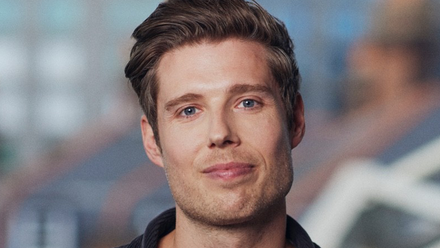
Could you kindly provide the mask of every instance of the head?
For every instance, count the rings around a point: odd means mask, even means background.
[[[200,43],[206,41],[219,42],[231,38],[236,38],[242,40],[259,42],[268,50],[267,60],[271,73],[278,85],[286,113],[287,124],[290,129],[294,124],[293,111],[299,86],[300,77],[293,50],[293,44],[283,23],[271,15],[255,2],[249,2],[242,0],[168,0],[158,6],[156,10],[139,26],[135,29],[133,36],[136,41],[132,49],[130,60],[125,69],[125,73],[137,95],[141,106],[155,135],[156,141],[160,148],[157,120],[157,95],[160,89],[157,76],[158,65],[164,54],[185,45]]]
[[[407,61],[408,67],[405,71],[411,71],[413,72],[409,80],[421,82],[431,79],[436,72],[437,68],[435,60],[437,56],[439,43],[438,38],[439,25],[438,15],[439,5],[435,1],[429,0],[385,0],[378,8],[373,18],[371,29],[366,38],[378,50],[388,58],[393,56],[401,62]]]
[[[343,84],[343,94],[345,110],[358,110],[363,107],[375,105],[382,105],[389,100],[396,99],[396,95],[412,92],[416,89],[421,89],[438,79],[438,58],[439,44],[438,35],[439,25],[438,14],[439,6],[433,0],[383,0],[374,10],[371,20],[370,28],[363,38],[354,43],[349,49],[347,59],[347,77]]]

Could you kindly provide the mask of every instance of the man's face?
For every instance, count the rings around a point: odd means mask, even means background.
[[[293,174],[290,150],[302,140],[299,134],[303,127],[302,102],[300,98],[296,114],[299,120],[292,130],[288,130],[284,109],[278,88],[272,77],[266,61],[266,51],[263,46],[254,42],[228,39],[219,43],[204,43],[184,46],[167,53],[163,56],[158,68],[159,91],[157,98],[158,125],[161,144],[161,150],[155,145],[154,136],[144,116],[142,122],[143,137],[147,153],[152,161],[165,169],[171,190],[177,205],[177,210],[183,212],[190,219],[212,225],[222,225],[235,224],[251,220],[259,215],[285,204],[284,199],[292,184]]]

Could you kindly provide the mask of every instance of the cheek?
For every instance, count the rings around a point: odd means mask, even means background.
[[[191,130],[183,129],[185,130],[169,128],[160,133],[161,137],[162,152],[165,165],[175,167],[173,170],[181,171],[193,163],[196,151],[200,145],[200,133],[198,134]]]
[[[262,118],[252,121],[245,129],[247,134],[246,137],[250,138],[255,147],[259,147],[265,151],[273,153],[277,153],[284,148],[290,150],[289,134],[285,125],[281,122],[277,116],[271,116],[268,118],[262,119]]]

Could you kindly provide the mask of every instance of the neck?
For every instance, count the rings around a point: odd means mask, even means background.
[[[214,247],[237,248],[237,247],[244,248],[250,247],[259,248],[276,248],[293,247],[286,240],[286,209],[284,200],[284,204],[271,209],[260,215],[256,218],[250,221],[233,225],[217,226],[201,223],[195,220],[188,218],[182,210],[176,207],[176,229],[161,240],[159,244],[159,248],[173,248],[192,247],[196,248],[200,247],[207,248]]]

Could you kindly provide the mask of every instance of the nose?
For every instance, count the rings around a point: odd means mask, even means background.
[[[229,146],[237,146],[240,142],[239,137],[236,131],[235,124],[232,117],[224,113],[218,114],[212,114],[209,125],[208,143],[209,148],[223,148]]]

